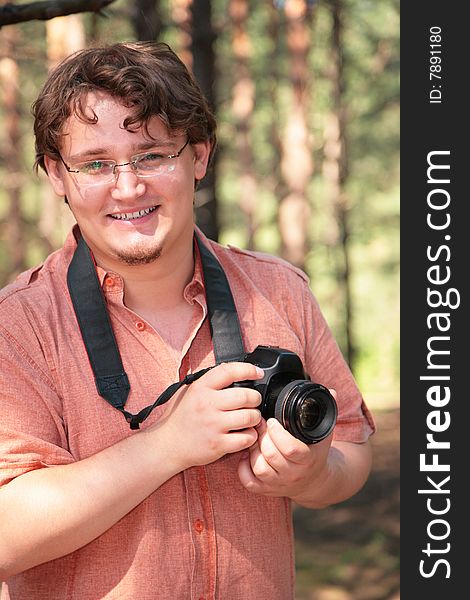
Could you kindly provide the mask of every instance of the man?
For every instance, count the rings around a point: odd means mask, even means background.
[[[193,191],[206,172],[216,140],[214,119],[199,89],[175,54],[164,44],[134,43],[84,50],[64,61],[50,75],[34,106],[37,165],[44,168],[56,193],[65,198],[77,222],[63,247],[2,291],[0,298],[0,407],[0,579],[5,579],[1,599],[91,599],[254,599],[287,600],[294,595],[291,502],[316,509],[344,500],[358,491],[370,473],[370,453],[367,441],[374,424],[312,295],[305,274],[276,258],[219,246],[194,229]],[[261,379],[263,370],[248,362],[223,362],[175,392],[167,403],[156,407],[137,431],[97,392],[86,340],[78,326],[83,324],[73,305],[66,277],[79,244],[86,243],[130,387],[124,411],[136,415],[176,381],[215,364],[201,253],[195,241],[195,231],[201,243],[221,264],[233,293],[245,350],[251,352],[259,345],[277,346],[297,353],[311,379],[335,390],[339,414],[333,434],[316,444],[307,445],[289,433],[276,419],[264,420],[259,412],[260,393],[248,387],[229,387],[236,381]]]

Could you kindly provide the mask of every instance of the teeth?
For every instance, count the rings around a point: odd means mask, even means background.
[[[109,215],[113,218],[120,220],[131,220],[139,218],[149,214],[155,210],[156,210],[156,206],[144,209],[131,213],[123,213]]]

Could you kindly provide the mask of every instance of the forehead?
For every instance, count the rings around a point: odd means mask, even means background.
[[[87,122],[74,112],[68,117],[63,126],[60,138],[60,150],[68,155],[85,152],[96,147],[113,149],[125,146],[129,148],[153,141],[157,144],[167,142],[172,136],[160,118],[156,116],[150,119],[147,126],[132,125],[130,130],[124,128],[124,121],[132,115],[132,109],[124,104],[118,99],[106,93],[94,92],[89,92],[81,99],[85,116],[94,122]]]

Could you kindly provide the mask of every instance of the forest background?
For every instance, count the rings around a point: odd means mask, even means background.
[[[377,471],[390,469],[345,509],[351,511],[363,504],[363,515],[368,521],[383,493],[393,496],[393,511],[397,509],[398,446],[399,342],[399,0],[259,0],[48,0],[43,2],[7,4],[0,0],[0,288],[60,246],[73,221],[66,207],[52,193],[43,174],[33,173],[34,149],[30,108],[50,68],[69,53],[91,44],[138,39],[167,41],[193,72],[216,113],[219,123],[218,148],[212,168],[196,195],[196,219],[206,234],[222,243],[277,254],[308,272],[311,286],[368,403],[379,423]],[[344,534],[347,517],[350,528],[360,517],[331,512],[332,518],[312,524],[311,517],[299,511],[295,530],[303,528],[297,547],[298,597],[319,600],[386,600],[397,597],[398,581],[397,527],[384,522],[392,507],[382,507],[383,515],[363,538],[354,541]],[[319,549],[309,549],[322,531],[327,539],[336,526],[342,541],[326,564]],[[357,573],[372,566],[373,574],[361,580]],[[373,578],[387,581],[381,587]]]

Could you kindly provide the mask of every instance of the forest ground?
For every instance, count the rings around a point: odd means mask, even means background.
[[[399,600],[399,409],[373,410],[378,432],[371,438],[374,452],[374,466],[368,482],[355,497],[341,504],[317,512],[296,507],[294,514],[296,549],[297,592],[295,600]]]

